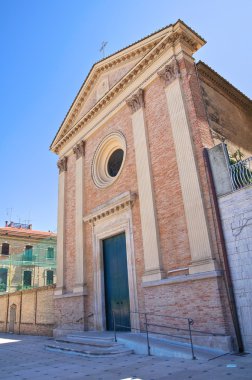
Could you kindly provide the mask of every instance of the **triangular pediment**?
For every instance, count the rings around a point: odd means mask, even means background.
[[[86,95],[85,99],[79,109],[74,119],[74,123],[79,121],[102,97],[132,69],[142,57],[144,53],[143,53],[136,58],[129,59],[126,63],[124,60],[121,64],[118,64],[114,67],[103,69],[101,72],[100,71],[90,87],[89,91]],[[93,74],[95,75],[95,71]],[[71,124],[69,127],[71,128]]]
[[[93,65],[87,77],[70,108],[57,133],[51,145],[51,150],[57,153],[58,147],[65,139],[67,135],[71,134],[74,127],[91,112],[102,99],[109,95],[112,89],[116,87],[118,83],[125,79],[144,59],[158,48],[167,37],[174,38],[185,31],[191,36],[187,37],[192,39],[195,44],[195,35],[198,44],[204,44],[204,41],[182,22],[178,21],[176,24],[168,26],[123,49]]]
[[[71,128],[75,123],[79,120],[124,76],[158,43],[162,37],[161,36],[155,40],[145,44],[134,49],[130,48],[130,51],[125,50],[115,54],[112,56],[99,62],[93,66],[88,75],[75,99],[70,108],[55,138],[54,143],[60,140]]]

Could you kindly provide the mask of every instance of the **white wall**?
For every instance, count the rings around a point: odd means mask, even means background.
[[[223,196],[218,199],[226,244],[236,300],[238,314],[240,322],[245,350],[252,352],[252,186],[240,190]]]

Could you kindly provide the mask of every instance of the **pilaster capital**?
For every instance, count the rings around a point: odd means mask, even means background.
[[[138,91],[129,98],[126,101],[127,105],[130,107],[131,111],[132,114],[138,110],[142,107],[144,107],[144,91],[143,89],[139,89]]]
[[[85,155],[85,141],[82,141],[80,142],[73,147],[73,151],[76,157],[76,160]]]
[[[172,62],[167,65],[159,71],[158,70],[158,74],[165,82],[166,87],[168,85],[174,80],[180,76],[180,72],[178,63],[176,59],[173,59]]]
[[[59,173],[67,171],[67,157],[62,157],[64,158],[59,159],[57,163],[58,169],[59,169]]]

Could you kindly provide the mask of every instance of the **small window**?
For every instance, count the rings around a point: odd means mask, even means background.
[[[9,269],[4,268],[0,268],[0,292],[2,292],[6,291],[7,287],[8,270]]]
[[[52,285],[53,283],[53,276],[54,272],[51,270],[47,270],[46,275],[46,285]]]
[[[24,271],[23,274],[23,286],[26,287],[30,287],[32,283],[32,271]]]
[[[26,261],[32,261],[33,247],[29,245],[28,244],[25,248],[25,251],[23,256],[23,260]]]
[[[54,248],[52,247],[48,247],[47,250],[47,259],[54,259]]]
[[[2,252],[1,250],[2,255],[9,255],[9,244],[7,243],[3,243],[2,246]]]

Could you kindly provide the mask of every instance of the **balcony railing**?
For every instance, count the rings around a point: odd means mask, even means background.
[[[243,188],[247,186],[252,185],[252,157],[249,157],[249,158],[238,162],[229,166],[230,175],[231,179],[232,185],[233,190],[237,190]]]

